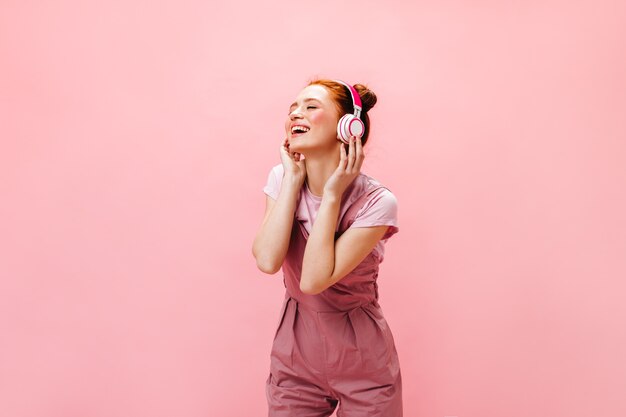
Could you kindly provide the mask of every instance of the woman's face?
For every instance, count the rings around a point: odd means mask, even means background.
[[[285,128],[291,152],[298,152],[307,155],[307,150],[331,148],[337,145],[337,126],[339,115],[336,107],[327,89],[320,85],[310,85],[303,89],[298,95],[295,102],[290,106]],[[299,131],[293,127],[302,126]]]

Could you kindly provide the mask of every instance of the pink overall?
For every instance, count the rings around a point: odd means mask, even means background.
[[[299,197],[288,252],[282,267],[286,292],[272,346],[270,372],[266,382],[266,391],[270,417],[315,417],[330,416],[338,404],[337,417],[402,417],[402,388],[400,366],[392,334],[378,302],[378,265],[382,261],[385,241],[398,231],[396,216],[396,200],[391,192],[371,177],[361,173],[343,194],[336,234],[337,239],[347,228],[380,225],[390,225],[388,231],[376,248],[351,272],[332,286],[315,296],[300,292],[299,285],[304,248],[322,198],[312,195],[305,183]],[[264,191],[273,198],[277,198],[282,177],[282,164],[273,168]]]

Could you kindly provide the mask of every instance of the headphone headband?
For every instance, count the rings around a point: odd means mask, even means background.
[[[354,115],[358,118],[360,119],[360,114],[362,110],[362,103],[359,95],[355,88],[349,84],[337,79],[336,79],[332,81],[334,81],[344,85],[345,86],[349,89],[351,96],[353,104],[354,110]]]

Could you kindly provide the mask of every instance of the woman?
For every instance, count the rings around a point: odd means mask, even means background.
[[[338,405],[338,416],[402,417],[402,396],[400,367],[393,337],[378,303],[378,265],[382,262],[386,240],[397,232],[397,201],[391,191],[369,176],[360,172],[364,157],[363,149],[370,132],[368,112],[377,101],[375,94],[365,86],[357,84],[353,87],[339,80],[312,80],[299,94],[290,108],[285,126],[286,137],[280,148],[281,163],[271,169],[264,191],[267,195],[264,219],[254,241],[253,252],[260,270],[272,275],[282,268],[286,293],[272,347],[270,372],[265,384],[270,417],[285,416],[295,417],[330,416]]]

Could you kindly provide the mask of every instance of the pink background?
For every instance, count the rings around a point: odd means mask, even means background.
[[[368,84],[380,98],[371,115],[373,127],[363,171],[387,185],[398,196],[400,232],[390,240],[380,274],[380,301],[395,337],[403,372],[405,416],[433,417],[626,416],[626,284],[626,45],[626,5],[619,1],[373,1],[263,2],[159,1],[2,1],[0,8],[0,415],[13,417],[266,416],[264,384],[269,370],[269,351],[284,291],[281,275],[267,276],[257,270],[250,249],[264,210],[263,187],[270,168],[276,163],[288,106],[310,78],[318,75]]]

